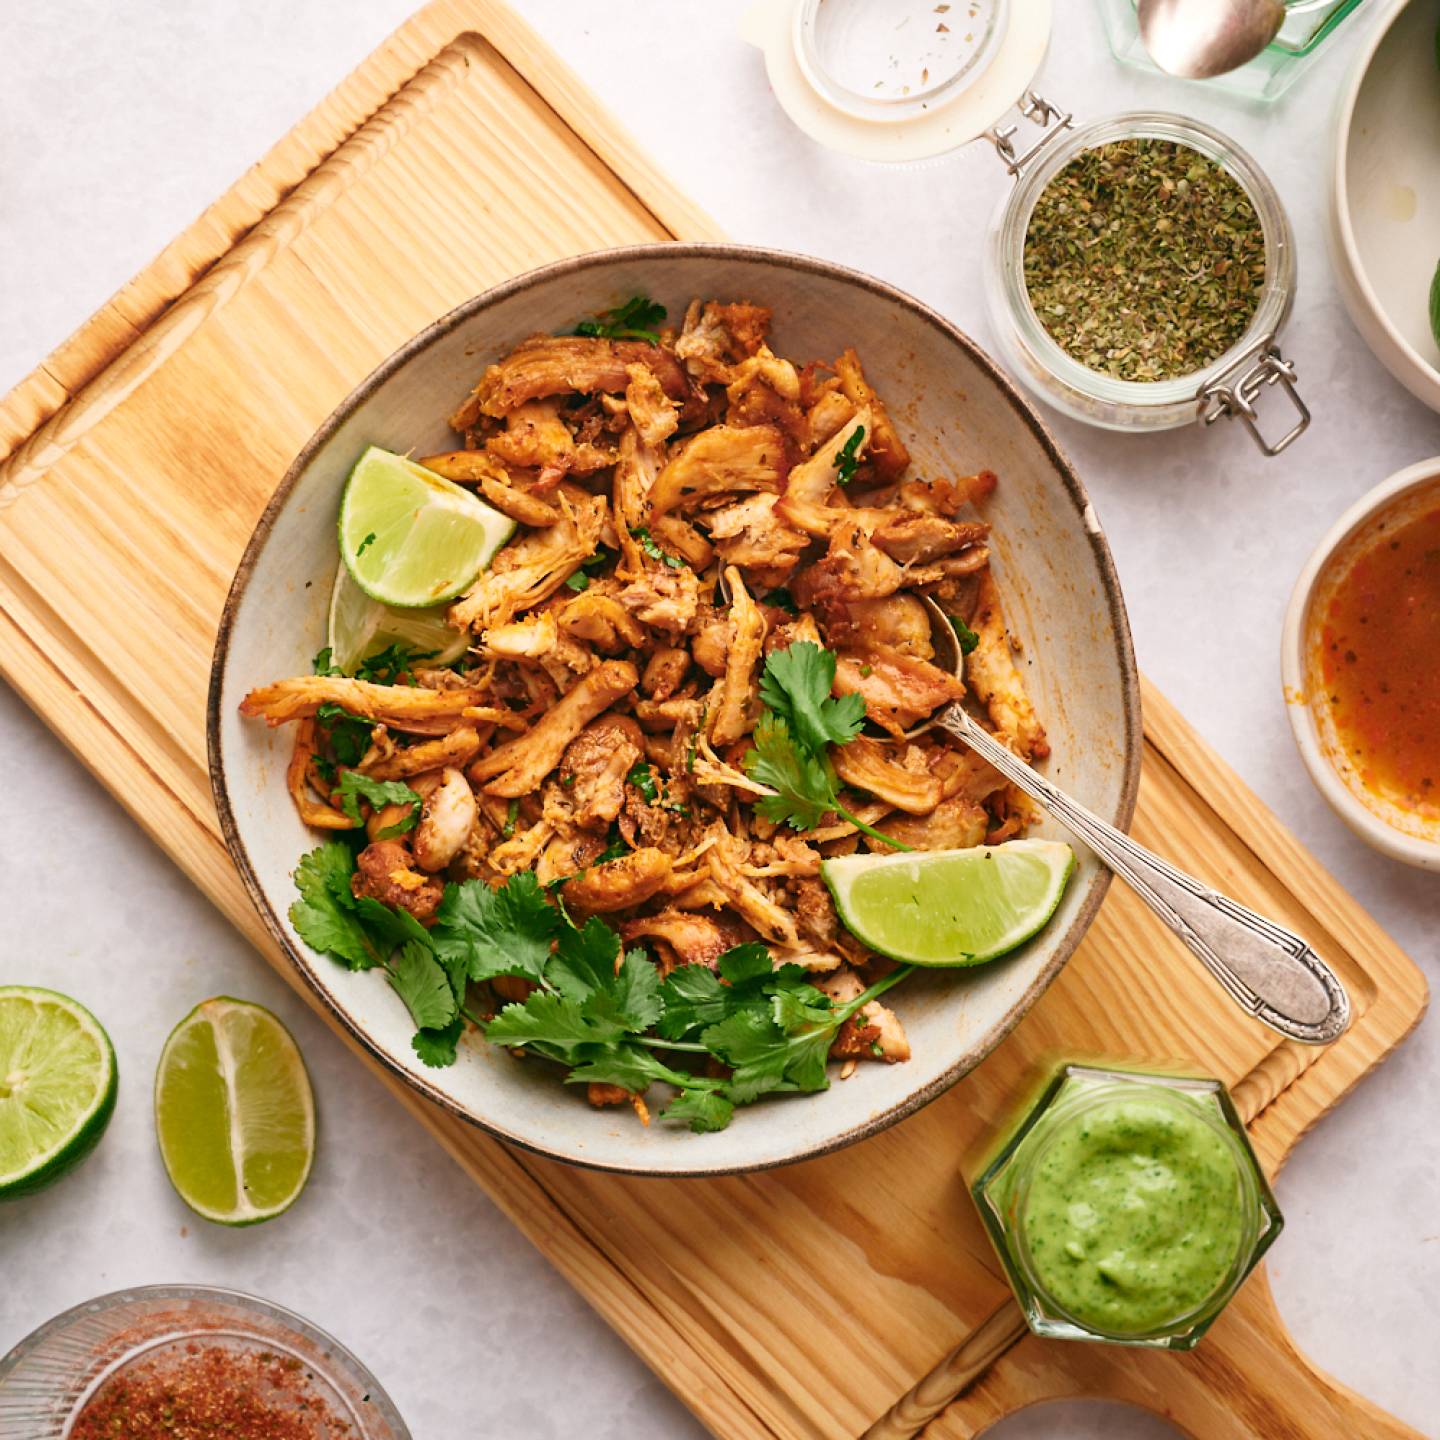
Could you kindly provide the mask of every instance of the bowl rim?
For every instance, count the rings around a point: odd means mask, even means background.
[[[1331,233],[1350,284],[1339,287],[1347,308],[1361,303],[1394,352],[1387,361],[1375,351],[1387,368],[1403,363],[1414,382],[1426,388],[1432,408],[1440,407],[1440,370],[1423,356],[1399,331],[1376,293],[1362,259],[1352,224],[1347,175],[1355,109],[1378,50],[1413,0],[1397,0],[1391,11],[1380,20],[1351,64],[1337,110],[1331,164]]]
[[[1387,856],[1424,869],[1440,871],[1440,842],[1404,834],[1373,813],[1353,794],[1324,752],[1308,695],[1306,655],[1306,632],[1310,606],[1318,581],[1335,553],[1373,517],[1402,497],[1431,484],[1440,490],[1440,455],[1402,468],[1359,498],[1336,520],[1309,556],[1291,592],[1282,627],[1281,682],[1287,716],[1297,748],[1313,782],[1337,816],[1362,840]]]
[[[976,1054],[968,1050],[926,1084],[844,1132],[776,1158],[752,1162],[705,1164],[697,1153],[695,1166],[657,1168],[589,1158],[519,1136],[467,1109],[438,1086],[402,1067],[354,1021],[302,961],[259,880],[230,803],[221,736],[222,697],[234,624],[250,578],[279,515],[314,457],[352,413],[409,361],[475,315],[524,290],[556,278],[625,261],[678,258],[746,261],[802,272],[858,286],[903,309],[961,349],[984,372],[1041,449],[1062,482],[1099,572],[1119,662],[1123,723],[1121,791],[1113,822],[1128,831],[1138,797],[1142,744],[1139,678],[1125,605],[1111,551],[1085,487],[1038,413],[994,359],[945,317],[906,292],[861,271],[806,254],[731,242],[673,241],[614,247],[565,258],[514,276],[458,305],[404,343],[357,385],[324,420],[288,468],[255,525],[227,594],[214,647],[206,708],[207,759],[213,798],[226,847],[263,925],[323,1009],[392,1077],[468,1124],[534,1155],[583,1168],[638,1177],[695,1178],[754,1172],[828,1154],[889,1128],[941,1095],[999,1046],[1048,987],[1090,928],[1113,877],[1102,865],[1084,902],[1047,961]]]

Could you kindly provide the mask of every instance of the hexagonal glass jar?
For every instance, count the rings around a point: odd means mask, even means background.
[[[1229,1095],[1219,1080],[1160,1072],[1104,1068],[1071,1063],[1060,1066],[1031,1107],[1023,1113],[971,1190],[1031,1330],[1043,1336],[1187,1351],[1198,1342],[1279,1234],[1284,1221]],[[1036,1257],[1034,1180],[1046,1168],[1046,1159],[1106,1131],[1103,1117],[1136,1100],[1144,1103],[1141,1112],[1194,1138],[1209,1163],[1234,1174],[1225,1220],[1227,1253],[1204,1292],[1177,1297],[1173,1311],[1133,1327],[1103,1324],[1074,1312],[1088,1308],[1056,1297],[1058,1269],[1049,1273]],[[1108,1219],[1134,1205],[1165,1206],[1164,1184],[1147,1192],[1138,1180]],[[1066,1215],[1086,1214],[1091,1202],[1077,1193],[1072,1201],[1062,1195]],[[1103,1278],[1109,1255],[1095,1265],[1102,1292],[1111,1282]],[[1155,1224],[1155,1210],[1144,1216],[1136,1209],[1134,1226]],[[1188,1249],[1198,1238],[1188,1231],[1181,1244]],[[1137,1154],[1136,1175],[1145,1169],[1145,1157]],[[1079,1261],[1072,1248],[1062,1252]]]

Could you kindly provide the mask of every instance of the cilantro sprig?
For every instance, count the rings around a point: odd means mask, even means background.
[[[667,317],[666,307],[638,293],[618,307],[603,311],[578,323],[572,333],[582,336],[615,339],[633,339],[658,344],[661,339],[656,329]]]
[[[336,785],[333,793],[345,814],[358,826],[362,820],[358,801],[365,800],[377,811],[389,805],[407,805],[411,808],[399,821],[380,830],[376,839],[393,839],[413,829],[418,822],[422,801],[418,793],[402,782],[376,780],[356,770],[347,770]]]
[[[838,800],[838,780],[827,750],[830,744],[845,744],[857,735],[865,717],[865,698],[855,692],[838,698],[831,695],[836,671],[835,655],[812,642],[800,641],[768,655],[760,682],[760,696],[766,707],[753,731],[754,748],[747,752],[743,764],[751,778],[773,789],[777,794],[756,798],[755,807],[764,818],[803,831],[815,828],[826,813],[833,812],[864,833],[900,851],[913,848],[879,832],[844,808]]]
[[[492,1043],[529,1051],[566,1069],[566,1084],[605,1083],[639,1094],[658,1081],[676,1091],[661,1116],[701,1133],[728,1126],[735,1108],[772,1093],[811,1092],[828,1088],[828,1052],[844,1022],[904,977],[910,967],[901,967],[846,1004],[836,1007],[797,964],[775,967],[766,946],[754,943],[734,947],[719,958],[715,972],[701,965],[682,966],[663,980],[642,949],[623,950],[619,933],[597,916],[576,927],[562,908],[550,904],[533,873],[521,872],[496,889],[479,880],[449,885],[428,931],[406,912],[352,893],[353,855],[349,845],[334,840],[304,855],[294,876],[300,893],[289,914],[300,938],[355,970],[382,968],[418,1027],[411,1044],[426,1066],[453,1065],[465,1022],[475,1023]],[[524,1001],[509,1003],[487,1023],[465,1007],[468,984],[501,976],[519,977],[536,987]],[[709,1073],[717,1061],[729,1074]]]
[[[961,654],[967,656],[977,648],[980,642],[980,636],[970,628],[963,619],[951,613],[948,618],[957,638]]]
[[[851,482],[859,463],[858,449],[865,437],[866,431],[864,426],[858,426],[835,457],[833,463],[837,473],[837,483],[843,486]]]
[[[685,561],[663,549],[646,528],[640,527],[632,531],[633,538],[638,542],[643,552],[652,559],[663,563],[672,568],[679,569],[689,568]]]

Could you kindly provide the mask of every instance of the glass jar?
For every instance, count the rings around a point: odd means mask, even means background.
[[[1297,272],[1293,236],[1277,192],[1252,159],[1222,133],[1179,115],[1141,112],[1114,116],[1075,129],[1072,116],[1031,89],[1048,47],[1053,0],[968,0],[964,7],[938,7],[926,0],[754,0],[741,25],[743,36],[763,51],[773,94],[791,120],[819,143],[855,157],[881,163],[918,164],[957,150],[982,136],[992,142],[1017,184],[999,206],[987,246],[986,298],[1004,356],[1041,398],[1076,419],[1117,430],[1151,430],[1239,417],[1266,455],[1278,454],[1302,434],[1311,418],[1295,387],[1295,369],[1278,348],[1278,332],[1292,306]],[[1214,363],[1189,376],[1165,382],[1123,382],[1089,370],[1064,353],[1038,322],[1023,285],[1023,246],[1030,215],[1045,183],[1081,150],[1111,141],[1144,136],[1174,139],[1221,165],[1245,189],[1262,223],[1268,258],[1263,293],[1245,337]],[[1294,415],[1286,427],[1266,420],[1267,440],[1257,420],[1257,401],[1278,386]],[[1019,135],[1027,120],[1041,129]]]
[[[1230,1098],[1220,1081],[1200,1077],[1065,1064],[1017,1122],[971,1190],[1030,1328],[1038,1335],[1187,1351],[1199,1341],[1281,1231],[1283,1219]]]
[[[1029,154],[1010,163],[1017,185],[998,205],[987,239],[985,295],[1001,354],[1045,400],[1065,413],[1099,426],[1121,430],[1167,429],[1200,421],[1208,424],[1226,412],[1240,415],[1266,453],[1278,453],[1303,431],[1309,415],[1294,388],[1294,371],[1278,352],[1277,336],[1292,308],[1297,274],[1295,243],[1288,218],[1271,182],[1242,148],[1219,132],[1188,117],[1158,112],[1131,112],[1072,129],[1062,123],[1049,130]],[[1026,234],[1034,207],[1047,186],[1078,154],[1102,145],[1134,138],[1170,140],[1193,149],[1231,175],[1247,194],[1263,229],[1266,258],[1265,280],[1255,311],[1244,334],[1230,349],[1200,370],[1170,380],[1145,382],[1123,381],[1089,368],[1065,352],[1044,329],[1027,293],[1023,269]],[[1297,415],[1290,431],[1267,443],[1257,426],[1254,402],[1261,388],[1278,383],[1289,394]]]
[[[1278,99],[1305,72],[1306,64],[1363,0],[1285,0],[1286,16],[1273,40],[1254,59],[1232,71],[1196,83],[1233,92],[1253,100],[1268,102]],[[1160,74],[1139,35],[1136,0],[1098,0],[1112,52],[1122,63]]]
[[[410,1440],[410,1433],[380,1383],[348,1349],[298,1315],[260,1299],[234,1291],[190,1286],[149,1286],[102,1296],[57,1315],[0,1358],[0,1440],[64,1440],[83,1410],[111,1379],[138,1362],[165,1365],[200,1348],[218,1347],[231,1354],[277,1361],[289,1376],[282,1402],[308,1413],[319,1435],[350,1440]]]

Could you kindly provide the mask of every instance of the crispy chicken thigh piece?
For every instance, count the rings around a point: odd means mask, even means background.
[[[877,474],[885,481],[895,481],[908,468],[910,457],[883,404],[864,376],[858,356],[853,348],[847,348],[835,363],[835,371],[844,394],[858,407],[867,408],[871,414],[869,453]]]
[[[755,671],[762,655],[766,628],[764,616],[749,595],[738,570],[731,565],[725,572],[732,598],[729,616],[729,635],[724,679],[721,686],[720,703],[713,716],[709,737],[713,746],[725,745],[741,739],[753,726],[752,710],[755,693]]]
[[[872,647],[884,647],[921,660],[931,660],[934,654],[929,614],[922,602],[914,595],[896,594],[885,598],[851,601],[842,609],[838,609],[827,625],[827,637],[835,646],[861,650]]]
[[[826,555],[800,572],[790,587],[796,601],[804,610],[816,609],[826,617],[856,601],[881,599],[894,594],[911,581],[905,570],[873,544],[860,524],[844,522],[844,511],[833,511],[843,519],[833,529]]]
[[[585,829],[604,831],[619,815],[624,802],[626,777],[642,755],[640,729],[630,716],[606,714],[590,722],[566,747],[559,768],[561,783],[570,787],[575,823]]]
[[[643,574],[626,586],[619,594],[619,602],[642,623],[663,631],[673,639],[688,632],[696,617],[699,597],[699,579],[689,567],[678,569],[661,564],[646,568]]]
[[[483,628],[507,623],[519,612],[539,604],[557,591],[582,563],[595,552],[608,507],[603,496],[595,496],[575,505],[562,496],[561,507],[566,513],[559,524],[529,532],[499,550],[490,570],[483,572],[465,596],[450,608],[448,619],[456,629]]]
[[[274,682],[251,691],[240,703],[243,716],[264,718],[270,726],[313,716],[323,704],[336,704],[354,716],[411,734],[446,734],[455,727],[467,707],[484,704],[488,691],[482,686],[440,691],[417,686],[390,686],[336,676],[303,676]]]
[[[648,939],[663,940],[673,951],[679,966],[703,965],[713,970],[720,955],[741,942],[742,932],[735,922],[671,908],[654,915],[625,921],[619,926],[625,942]]]
[[[988,570],[981,576],[978,606],[971,625],[980,640],[966,660],[966,675],[977,697],[984,704],[994,726],[1023,759],[1048,757],[1050,749],[1043,727],[1028,696],[1013,657],[1012,646],[993,577]]]
[[[368,753],[358,768],[373,780],[397,780],[450,766],[462,767],[472,759],[480,746],[479,734],[474,724],[460,724],[445,736],[405,748],[395,747],[382,755],[371,764]]]
[[[561,415],[559,401],[555,399],[540,399],[521,404],[507,415],[505,429],[487,438],[484,450],[504,466],[538,471],[552,483],[567,474],[589,474],[613,464],[615,457],[612,451],[589,443],[578,443]]]
[[[531,793],[560,760],[568,744],[594,718],[637,686],[639,676],[634,666],[627,661],[608,659],[580,679],[528,732],[508,742],[473,764],[468,771],[471,781],[482,785],[486,793],[505,798],[519,798]]]
[[[625,400],[631,422],[643,444],[650,447],[661,446],[675,431],[679,423],[678,411],[654,372],[644,365],[633,364],[627,367],[628,382],[625,389]]]
[[[695,300],[688,307],[681,335],[676,339],[675,350],[692,377],[703,383],[730,384],[735,366],[758,351],[764,340],[771,316],[769,309],[748,303],[724,304]]]
[[[898,816],[883,820],[875,827],[883,833],[917,850],[943,850],[968,848],[984,843],[990,822],[985,810],[973,802],[958,797],[944,801],[926,816]],[[888,854],[893,852],[881,842],[861,836],[868,849]]]
[[[832,746],[831,756],[836,772],[846,785],[865,791],[912,816],[930,814],[943,800],[943,786],[940,777],[923,768],[917,770],[906,767],[896,747],[861,735],[842,746]]]
[[[667,395],[681,399],[690,392],[687,378],[673,355],[649,342],[573,336],[539,335],[521,344],[503,360],[487,369],[472,394],[450,419],[451,427],[460,432],[474,427],[482,414],[499,417],[536,398],[575,393],[622,393],[630,382],[629,367],[639,363],[652,371]]]
[[[787,524],[775,513],[778,497],[765,493],[758,493],[709,513],[705,517],[714,546],[724,562],[747,571],[757,588],[768,590],[784,585],[796,568],[800,555],[810,543],[809,536]]]
[[[778,493],[785,471],[785,440],[780,431],[770,424],[741,427],[716,425],[693,436],[671,454],[649,494],[653,514],[662,514],[693,505],[708,497],[733,492],[765,491]]]
[[[705,857],[710,878],[738,914],[766,940],[797,949],[800,943],[797,928],[791,916],[772,899],[758,883],[747,878],[741,870],[748,846],[722,828],[716,832],[716,842],[707,852]]]
[[[443,896],[443,886],[440,881],[413,868],[412,855],[399,840],[381,840],[368,845],[357,857],[355,871],[351,877],[352,893],[357,897],[368,896],[388,905],[407,910],[415,919],[423,921],[433,916]]]
[[[960,680],[926,661],[876,645],[861,651],[843,651],[837,658],[837,670],[834,688],[837,695],[858,692],[865,697],[867,717],[897,737],[950,700],[962,699],[966,689]]]
[[[813,455],[790,471],[776,511],[778,516],[796,528],[816,538],[827,537],[845,517],[845,508],[829,504],[839,477],[838,462],[843,451],[854,442],[855,447],[851,454],[858,457],[864,455],[870,439],[871,415],[868,408],[861,408]],[[860,439],[855,441],[856,434],[862,431]]]
[[[461,852],[476,822],[478,811],[474,793],[461,770],[447,767],[440,775],[439,782],[424,799],[419,821],[410,840],[417,868],[432,873],[443,869]]]
[[[640,848],[616,859],[590,868],[566,881],[559,891],[566,904],[585,914],[604,914],[638,906],[659,893],[670,876],[673,862],[669,855],[656,848]]]

